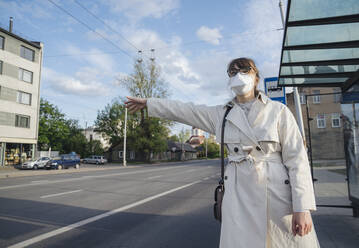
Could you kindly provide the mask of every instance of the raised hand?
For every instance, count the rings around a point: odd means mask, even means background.
[[[126,98],[128,99],[125,103],[126,109],[127,107],[130,113],[134,113],[139,110],[144,108],[145,106],[146,108],[147,100],[146,98],[142,98],[134,97],[127,96]]]

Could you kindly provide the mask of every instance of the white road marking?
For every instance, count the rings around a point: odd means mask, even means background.
[[[149,177],[146,179],[153,179],[158,178],[163,176],[165,175],[160,175],[156,176]]]
[[[54,194],[46,195],[39,197],[42,198],[47,198],[56,196],[60,196],[62,195],[74,193],[84,191],[80,189],[81,190],[77,190],[65,192]]]
[[[150,169],[135,171],[118,173],[102,175],[87,176],[83,177],[66,179],[50,181],[41,181],[34,183],[21,184],[17,185],[6,186],[0,187],[0,190],[6,189],[21,188],[21,187],[34,186],[47,184],[51,184],[65,182],[75,181],[79,180],[83,180],[93,178],[99,178],[116,176],[127,175],[142,173],[149,172],[160,171],[172,169],[176,169],[184,167],[189,167],[187,166],[178,166],[174,167],[164,168],[154,169]]]
[[[191,172],[197,170],[195,169],[191,169],[189,170],[185,171],[187,172]]]
[[[48,232],[21,242],[8,247],[9,248],[22,248],[44,240],[71,230],[85,225],[118,213],[143,204],[153,200],[172,193],[191,186],[200,183],[206,179],[201,179],[181,186],[164,192],[141,200],[125,206],[121,207],[99,215],[94,216],[64,227]]]
[[[48,182],[50,180],[40,180],[36,181],[31,181],[31,183],[35,183]]]

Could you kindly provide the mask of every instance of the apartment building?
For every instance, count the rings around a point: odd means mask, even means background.
[[[99,132],[96,132],[95,129],[97,129],[93,126],[92,126],[85,128],[82,132],[85,136],[87,140],[88,141],[97,140],[101,142],[102,147],[106,150],[110,147],[109,138],[105,138],[104,135]]]
[[[38,136],[40,96],[40,80],[43,48],[43,44],[39,42],[29,41],[17,35],[12,32],[12,20],[10,20],[10,25],[9,30],[0,27],[0,166],[15,165],[34,158]]]
[[[344,141],[341,103],[341,92],[339,88],[333,87],[303,87],[298,88],[302,110],[304,127],[305,131],[307,144],[309,144],[309,137],[308,120],[307,116],[309,116],[309,123],[311,138],[313,160],[343,159],[345,157],[344,152]],[[295,117],[296,115],[294,104],[293,93],[287,94],[287,105],[291,110]],[[307,115],[306,101],[308,105],[308,113]]]

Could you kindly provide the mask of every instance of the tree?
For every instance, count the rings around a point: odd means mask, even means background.
[[[64,151],[63,142],[68,136],[70,132],[69,128],[66,121],[65,116],[58,108],[58,107],[50,103],[46,100],[41,98],[40,103],[40,113],[39,128],[38,145],[40,150],[46,150],[50,147],[55,150],[62,152]]]
[[[182,130],[179,132],[178,137],[180,141],[180,142],[184,143],[185,142],[191,137],[190,130],[186,129],[185,131],[182,127]]]
[[[145,160],[150,161],[152,152],[161,152],[167,150],[167,139],[169,132],[168,126],[170,126],[172,122],[165,120],[161,120],[158,118],[149,117],[147,109],[142,109],[139,117],[137,113],[129,116],[129,121],[132,120],[132,125],[128,125],[128,146],[142,153]],[[149,98],[151,97],[164,98],[168,96],[168,91],[166,86],[160,76],[161,75],[160,68],[156,65],[154,61],[147,63],[137,61],[134,65],[134,71],[131,75],[124,77],[118,79],[119,84],[126,88],[131,95],[136,97]]]
[[[122,141],[123,135],[123,130],[125,111],[125,107],[118,99],[114,99],[111,103],[106,105],[104,110],[98,111],[97,118],[95,121],[96,131],[104,134],[108,137],[110,137],[110,145],[116,145]],[[127,120],[130,122],[132,120]]]
[[[168,140],[170,140],[174,142],[180,142],[180,141],[179,137],[175,134],[170,136],[169,135]]]
[[[70,119],[66,119],[64,114],[58,109],[58,107],[50,103],[44,99],[40,99],[40,112],[39,129],[38,146],[40,150],[47,150],[51,147],[52,150],[62,153],[66,153],[75,152],[82,157],[97,154],[103,154],[103,149],[99,141],[87,141],[77,120]]]
[[[208,144],[207,145],[207,157],[210,158],[216,158],[220,157],[220,145],[207,139]],[[205,142],[200,145],[201,149],[203,152],[203,156],[205,156],[206,142]],[[224,149],[224,154],[226,158],[227,151],[226,153],[226,149]]]
[[[69,134],[67,138],[63,141],[63,149],[65,153],[69,153],[73,151],[80,155],[82,157],[86,157],[90,155],[92,155],[89,147],[88,142],[80,127],[77,120],[70,119],[65,121],[69,129]]]

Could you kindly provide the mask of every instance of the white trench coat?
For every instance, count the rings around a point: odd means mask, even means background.
[[[316,210],[316,206],[310,169],[306,152],[300,132],[295,120],[289,109],[281,103],[269,99],[264,93],[260,92],[248,114],[248,119],[240,107],[236,103],[228,115],[225,129],[224,140],[229,152],[228,158],[229,162],[225,171],[225,192],[222,207],[222,215],[220,248],[316,248],[320,246],[313,226],[311,233],[302,237],[298,235],[294,237],[291,230],[292,212],[312,211]],[[147,102],[149,116],[158,117],[176,121],[190,125],[216,135],[217,142],[220,144],[222,120],[226,109],[225,105],[212,106],[198,105],[165,99],[149,98]]]

